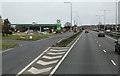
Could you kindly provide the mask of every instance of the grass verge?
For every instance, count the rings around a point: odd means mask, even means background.
[[[3,40],[6,39],[19,40],[37,40],[50,37],[50,36],[54,36],[59,34],[49,34],[43,35],[35,34],[33,35],[9,35],[6,37],[2,37]],[[32,39],[30,39],[30,36],[32,36]]]
[[[9,41],[0,41],[0,50],[3,50],[4,52],[4,50],[9,48],[13,48],[17,46],[19,46],[19,44],[15,42]]]
[[[65,47],[73,41],[82,31],[81,31],[76,34],[70,37],[65,39],[60,42],[53,45],[53,47]]]

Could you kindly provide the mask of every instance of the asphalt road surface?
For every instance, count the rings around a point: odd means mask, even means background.
[[[45,39],[43,39],[36,41],[25,41],[11,40],[13,41],[21,43],[21,46],[16,48],[2,53],[2,73],[5,74],[16,74],[20,71],[31,62],[45,50],[49,47],[63,38],[69,37],[70,36],[74,34],[70,32],[68,32],[61,35],[57,36],[55,36]]]
[[[88,32],[90,33],[84,33],[72,49],[68,55],[56,71],[53,76],[57,74],[114,74],[118,74],[118,54],[114,52],[114,40],[111,39],[107,37],[97,37],[97,33],[93,31]],[[103,75],[98,75],[101,76]],[[109,75],[104,75],[107,76]],[[90,75],[92,76],[94,75]]]

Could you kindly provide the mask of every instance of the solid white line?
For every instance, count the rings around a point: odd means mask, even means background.
[[[106,37],[115,41],[117,40],[109,36],[106,36]]]
[[[116,66],[116,64],[112,59],[111,62],[114,63],[112,64]]]
[[[46,56],[41,57],[47,59],[52,59],[61,58],[63,56],[61,55],[59,56],[52,56],[54,57]]]
[[[50,61],[46,62],[42,60],[40,60],[36,63],[42,65],[48,65],[53,64],[58,62],[59,60]]]
[[[49,48],[48,48],[41,54],[35,59],[24,68],[18,73],[17,74],[16,76],[19,76],[21,74],[29,67],[42,56],[45,52],[51,48],[50,46]]]
[[[33,74],[38,74],[50,71],[52,68],[52,67],[41,69],[37,69],[33,67],[29,69],[30,70],[27,70]]]
[[[102,51],[106,53],[106,50],[104,50]]]
[[[55,67],[50,73],[49,76],[52,76],[57,69],[60,65],[62,62],[66,57],[71,50],[78,41],[84,32],[82,32],[82,33],[79,37],[73,44],[66,53],[59,62]]]

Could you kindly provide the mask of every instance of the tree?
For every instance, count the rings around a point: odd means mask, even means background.
[[[5,36],[5,35],[8,36],[10,28],[10,24],[9,26],[10,23],[8,19],[6,19],[5,18],[4,23],[2,27],[2,35]]]

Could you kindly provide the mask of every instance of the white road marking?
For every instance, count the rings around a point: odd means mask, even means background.
[[[27,71],[31,72],[33,74],[38,74],[50,71],[52,68],[52,67],[41,69],[37,69],[33,67]]]
[[[117,40],[111,37],[107,36],[106,37],[115,41]]]
[[[66,57],[71,50],[78,41],[82,35],[83,35],[84,31],[82,33],[78,38],[69,49],[66,53],[58,63],[50,73],[49,76],[52,76],[57,69]]]
[[[42,56],[45,52],[51,48],[50,46],[49,48],[48,48],[41,54],[35,59],[24,68],[18,73],[17,74],[16,76],[19,76],[21,74],[29,67]]]
[[[62,50],[58,50],[50,49],[50,51],[59,52],[63,51],[67,51],[67,49]]]
[[[99,46],[101,46],[100,43]]]
[[[102,51],[106,53],[106,50],[104,50]]]
[[[98,44],[98,41],[97,42]]]
[[[41,65],[48,65],[53,64],[58,62],[60,60],[56,60],[47,62],[41,60],[40,59],[37,63]]]
[[[114,63],[112,64],[116,66],[116,64],[112,59],[111,62]]]
[[[59,56],[52,56],[54,57],[46,56],[41,57],[47,59],[52,59],[61,58],[63,56],[61,55]]]
[[[15,48],[10,48],[8,49],[3,51],[0,53],[6,52]]]
[[[63,54],[66,52],[54,53],[50,52],[46,54],[52,55],[56,55]]]
[[[96,39],[95,38],[95,40],[96,40]]]
[[[106,53],[106,50],[104,50],[102,51]]]

